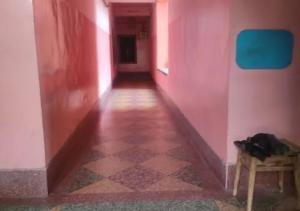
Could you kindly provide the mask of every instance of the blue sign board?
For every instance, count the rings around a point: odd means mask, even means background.
[[[236,59],[237,64],[243,69],[282,69],[287,67],[292,63],[294,40],[293,33],[285,30],[245,30],[239,33],[237,40]]]

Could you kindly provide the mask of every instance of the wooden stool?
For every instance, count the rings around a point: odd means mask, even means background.
[[[270,171],[278,172],[279,176],[279,184],[280,192],[283,192],[283,188],[284,172],[287,171],[292,171],[294,172],[296,188],[297,189],[299,209],[300,207],[300,179],[299,154],[300,150],[296,147],[288,143],[285,143],[290,146],[291,150],[290,154],[283,156],[272,156],[268,158],[263,162],[254,157],[253,157],[243,150],[238,148],[238,157],[237,161],[235,179],[234,184],[233,195],[236,196],[237,194],[242,166],[247,168],[249,171],[248,192],[247,203],[247,211],[251,211],[252,209],[254,188],[255,182],[256,172],[272,172]]]

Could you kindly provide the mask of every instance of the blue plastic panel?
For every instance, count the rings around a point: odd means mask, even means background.
[[[292,33],[288,31],[284,30],[243,30],[238,36],[237,40],[236,61],[239,66],[244,69],[282,69],[290,65],[292,61],[293,54],[294,38]]]

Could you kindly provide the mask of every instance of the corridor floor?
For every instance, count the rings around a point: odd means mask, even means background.
[[[101,116],[101,122],[100,127],[92,146],[81,162],[80,167],[65,181],[65,185],[55,193],[60,194],[82,195],[95,194],[100,194],[105,198],[123,197],[133,199],[158,197],[177,198],[183,196],[188,198],[215,194],[219,195],[223,193],[221,185],[206,164],[202,158],[198,156],[174,122],[168,110],[154,87],[152,81],[138,77],[136,80],[121,80],[113,90],[104,111]]]
[[[222,186],[201,156],[195,152],[181,128],[179,128],[156,89],[152,81],[144,78],[134,78],[130,80],[120,80],[112,91],[105,109],[102,113],[98,129],[93,136],[92,145],[80,160],[79,164],[58,186],[46,201],[35,207],[39,210],[49,209],[54,210],[190,210],[243,210],[244,203],[230,198],[224,191]],[[268,210],[275,202],[273,198],[262,204],[254,204],[264,210]],[[31,210],[32,206],[14,207],[18,210]],[[1,207],[5,210],[14,210],[14,208],[8,209]]]

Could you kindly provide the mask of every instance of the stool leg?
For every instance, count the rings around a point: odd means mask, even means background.
[[[278,183],[280,192],[281,194],[283,191],[284,177],[284,173],[285,172],[281,171],[279,173],[278,171],[279,181]]]
[[[295,177],[295,182],[298,198],[298,207],[300,210],[300,169],[299,164],[296,160],[295,165],[294,175]]]
[[[253,198],[255,182],[256,172],[256,163],[255,158],[251,158],[250,164],[249,175],[248,193],[247,204],[247,211],[251,211],[252,210]]]
[[[241,168],[242,164],[241,159],[241,153],[239,150],[238,155],[236,169],[235,178],[234,183],[233,196],[236,196],[238,191],[239,182],[240,180]]]

